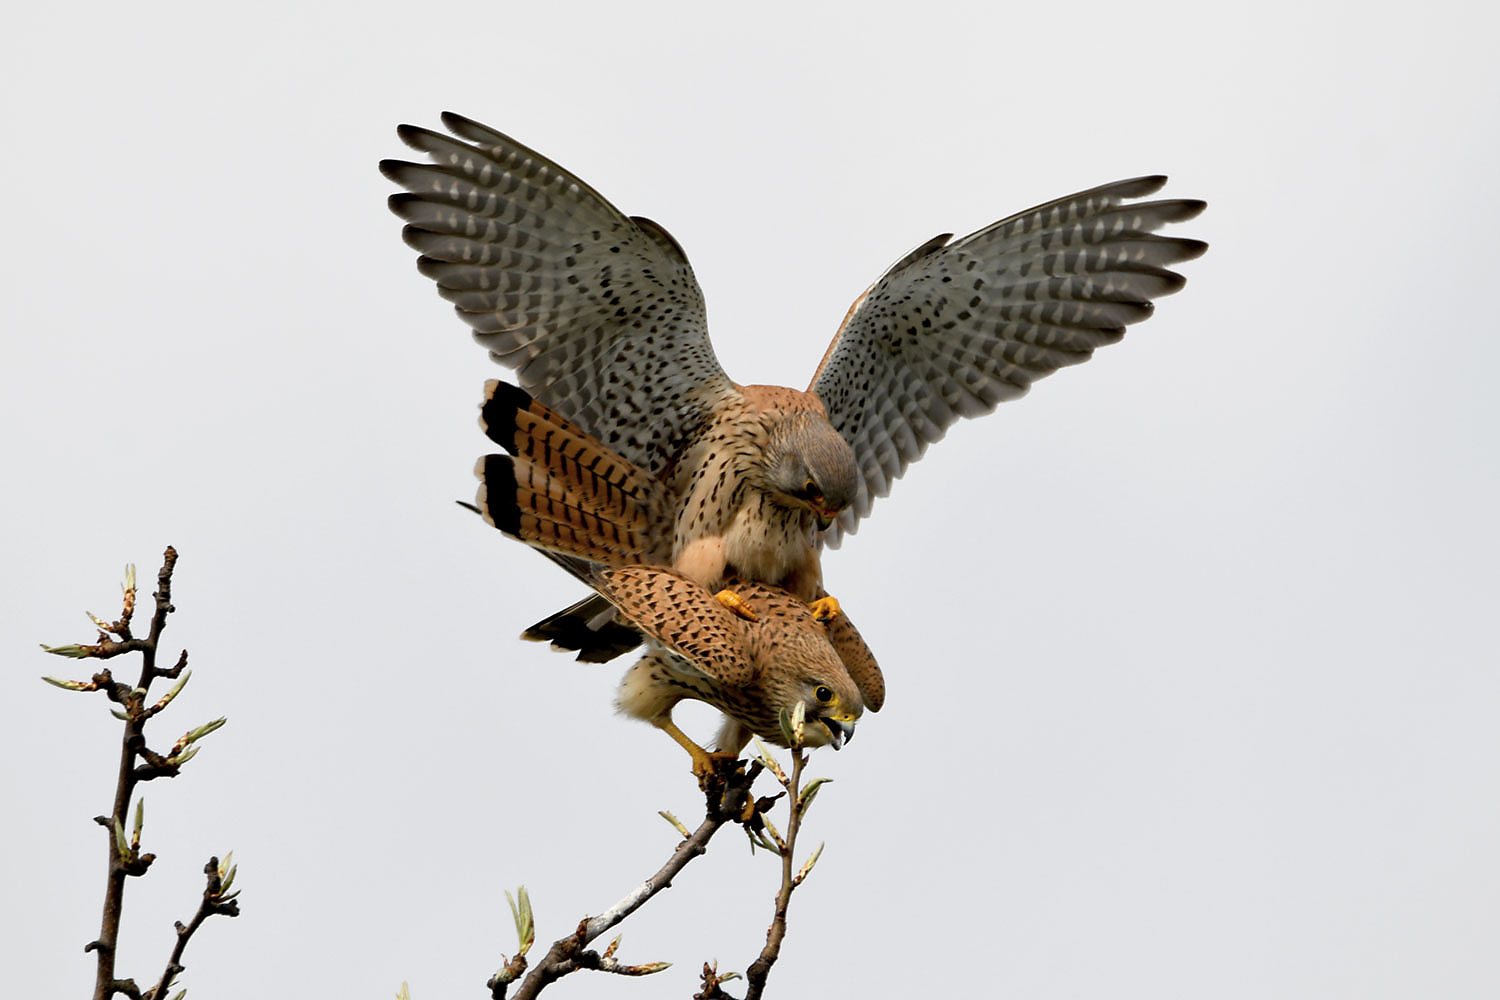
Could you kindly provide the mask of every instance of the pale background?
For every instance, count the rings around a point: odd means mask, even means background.
[[[773,996],[976,995],[1039,998],[1487,998],[1500,995],[1500,690],[1493,625],[1500,591],[1495,184],[1500,127],[1493,16],[1467,4],[766,6],[447,4],[38,5],[11,11],[1,51],[5,137],[3,633],[8,705],[0,850],[0,960],[7,996],[80,997],[90,990],[106,845],[90,817],[109,809],[119,733],[101,697],[60,693],[35,678],[76,668],[36,647],[92,638],[83,609],[113,617],[127,560],[149,581],[168,542],[182,550],[169,646],[190,648],[196,678],[155,731],[161,743],[221,712],[231,719],[180,779],[146,786],[151,876],[131,882],[120,972],[153,981],[197,896],[207,855],[235,849],[245,915],[209,923],[191,946],[184,983],[195,997],[388,997],[408,978],[418,1000],[474,997],[515,941],[500,890],[526,883],[535,900],[543,946],[653,872],[677,839],[655,810],[700,815],[685,755],[666,738],[610,709],[620,664],[589,668],[514,639],[521,628],[579,595],[575,583],[453,506],[472,492],[481,381],[498,373],[412,264],[375,161],[406,154],[393,129],[453,109],[498,126],[574,170],[627,211],[658,219],[686,246],[706,293],[719,358],[738,380],[804,384],[851,299],[893,259],[937,231],[967,232],[1040,201],[1127,175],[1171,172],[1167,194],[1209,200],[1202,219],[1173,230],[1213,244],[1178,294],[1124,341],[936,446],[826,567],[828,580],[882,659],[891,697],[845,753],[818,753],[813,772],[832,776],[806,833],[828,851],[795,903]],[[689,997],[705,958],[742,971],[763,943],[777,871],[730,830],[675,886],[625,926],[624,958],[678,963],[643,983],[579,973],[556,996]]]

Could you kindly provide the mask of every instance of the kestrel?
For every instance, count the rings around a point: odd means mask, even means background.
[[[753,733],[776,745],[787,746],[779,718],[801,702],[806,712],[804,746],[840,748],[852,737],[856,723],[866,706],[877,711],[885,694],[880,672],[856,633],[844,636],[845,647],[864,651],[852,660],[857,682],[831,644],[828,633],[805,603],[782,590],[751,582],[736,589],[754,615],[753,623],[725,607],[709,590],[682,575],[660,567],[632,566],[595,572],[589,582],[643,633],[649,651],[625,674],[616,703],[622,712],[660,727],[689,752],[700,779],[713,773],[712,758],[671,722],[672,708],[685,698],[703,701],[722,711],[729,719],[717,742],[720,754],[737,755]]]
[[[1153,298],[1177,291],[1185,280],[1168,266],[1197,257],[1207,248],[1201,241],[1154,235],[1163,225],[1196,217],[1205,204],[1189,200],[1130,201],[1157,193],[1166,179],[1156,175],[1106,184],[1011,216],[953,243],[945,233],[904,256],[854,301],[807,390],[735,384],[721,369],[708,338],[703,298],[686,256],[666,230],[646,218],[625,216],[581,180],[529,148],[477,122],[445,112],[448,135],[404,124],[397,134],[432,162],[381,161],[381,171],[407,191],[389,199],[419,264],[497,362],[513,370],[528,398],[554,411],[652,481],[659,505],[629,561],[665,564],[711,590],[748,579],[784,588],[806,602],[824,598],[819,552],[853,531],[895,479],[961,416],[976,416],[1025,393],[1033,381],[1123,338],[1125,326],[1150,316]],[[594,595],[526,633],[603,660],[634,644],[631,635],[608,626],[609,604]]]
[[[482,457],[477,468],[481,483],[476,509],[495,527],[543,552],[629,614],[630,623],[610,622],[596,634],[601,642],[619,633],[611,653],[639,645],[641,606],[626,607],[620,595],[598,581],[641,579],[650,567],[658,589],[650,593],[669,596],[684,609],[711,593],[698,583],[660,568],[669,559],[669,537],[659,529],[669,505],[664,485],[517,387],[496,381],[490,383],[480,420],[488,435],[509,453]],[[753,581],[734,581],[733,601],[720,592],[715,610],[694,612],[694,621],[720,621],[729,605],[742,620],[759,622],[757,604],[770,606],[781,621],[767,642],[786,631],[788,620],[806,632],[805,619],[825,625],[798,647],[816,646],[820,656],[831,652],[839,666],[825,675],[851,678],[864,705],[877,712],[884,700],[884,684],[877,664],[849,619]],[[661,726],[686,746],[690,746],[665,713],[686,693],[658,656],[633,670],[622,707]],[[751,731],[764,731],[766,712],[726,708],[724,699],[705,696],[700,699],[721,707],[729,717],[716,745],[721,752],[741,750]],[[598,575],[601,567],[637,567],[633,575]],[[661,687],[655,695],[645,694],[646,677]],[[657,622],[646,633],[659,635],[670,625]],[[672,588],[671,580],[688,581],[690,592]],[[745,592],[760,595],[755,602],[745,599]],[[745,681],[725,679],[732,689]],[[695,768],[702,761],[695,750]],[[831,679],[830,690],[841,690]]]

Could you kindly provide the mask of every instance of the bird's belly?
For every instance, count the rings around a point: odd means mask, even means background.
[[[817,587],[816,572],[809,574],[809,567],[817,568],[817,554],[807,530],[796,517],[758,516],[759,512],[743,510],[736,515],[723,537],[725,561],[730,570],[743,579],[751,579],[794,590],[806,589],[804,578],[812,576],[811,587]],[[815,595],[798,594],[806,601]]]

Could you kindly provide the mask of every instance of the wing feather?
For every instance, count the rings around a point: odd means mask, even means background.
[[[702,293],[682,250],[663,227],[649,220],[627,217],[581,180],[543,156],[499,132],[459,115],[442,115],[449,134],[402,124],[397,135],[431,162],[381,161],[381,172],[406,190],[389,198],[390,210],[405,221],[403,240],[420,254],[418,264],[497,362],[515,371],[520,386],[643,469],[658,475],[719,400],[735,392],[709,343]]]
[[[1026,393],[1032,383],[1058,369],[1087,361],[1095,349],[1121,340],[1126,326],[1151,316],[1153,299],[1178,291],[1186,281],[1169,267],[1203,254],[1207,244],[1195,240],[1154,235],[1163,225],[1195,218],[1205,203],[1182,199],[1124,203],[1154,194],[1166,184],[1165,176],[1148,176],[1108,184],[1053,201],[1000,221],[953,243],[942,235],[913,250],[884,273],[851,308],[809,386],[826,406],[831,421],[854,449],[862,480],[856,500],[823,536],[824,544],[835,545],[869,514],[874,502],[959,418],[977,416]]]
[[[696,669],[726,685],[742,688],[751,682],[755,670],[746,647],[747,626],[712,595],[706,588],[672,571],[657,567],[637,565],[599,571],[590,583],[648,637],[689,662]]]

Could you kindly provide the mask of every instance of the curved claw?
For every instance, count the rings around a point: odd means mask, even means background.
[[[746,601],[733,589],[725,588],[715,594],[715,598],[722,604],[740,617],[750,622],[758,622],[758,616]]]
[[[835,618],[842,613],[838,600],[829,594],[809,603],[808,607],[812,613],[815,620],[821,622],[828,622]]]

